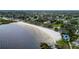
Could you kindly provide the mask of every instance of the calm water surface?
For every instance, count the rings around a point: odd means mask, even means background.
[[[23,27],[22,27],[16,24],[8,24],[6,25],[0,25],[0,48],[4,49],[8,48],[6,49],[10,48],[9,49],[15,48],[13,49],[18,48],[26,48],[31,49],[32,47],[32,49],[36,48],[40,48],[38,44],[39,42],[38,43],[33,33],[29,27],[27,25],[25,30]]]

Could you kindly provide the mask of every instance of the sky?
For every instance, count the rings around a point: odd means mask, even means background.
[[[77,0],[0,0],[0,10],[79,10],[79,1]]]

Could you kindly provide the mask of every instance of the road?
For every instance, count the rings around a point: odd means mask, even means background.
[[[54,31],[52,35],[54,36],[51,36],[51,33],[47,33],[50,32],[49,29],[44,28],[34,25],[29,24],[27,23],[21,22],[17,22],[15,23],[14,23],[3,25],[0,26],[0,48],[3,49],[39,49],[40,47],[41,42],[45,42],[52,46],[52,48],[55,48],[54,44],[56,40],[60,39],[61,38],[59,33],[55,32]],[[54,38],[55,37],[57,38]]]

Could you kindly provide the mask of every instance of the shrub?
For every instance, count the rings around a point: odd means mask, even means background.
[[[40,45],[41,49],[51,49],[51,47],[46,43],[41,43]]]
[[[63,40],[60,40],[56,42],[56,48],[61,49],[68,49],[69,47],[68,42]]]

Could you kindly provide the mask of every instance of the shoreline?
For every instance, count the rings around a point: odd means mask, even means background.
[[[51,46],[53,41],[54,45],[56,42],[57,41],[61,39],[61,34],[60,33],[53,30],[50,30],[50,29],[39,26],[27,23],[20,21],[22,22],[18,22],[16,23],[23,26],[23,24],[25,28],[25,24],[27,26],[33,27],[31,28],[33,29],[37,30],[35,29],[39,30],[40,33],[40,31],[45,33],[45,34],[50,37],[49,41]],[[47,39],[47,41],[48,41],[48,40]]]

